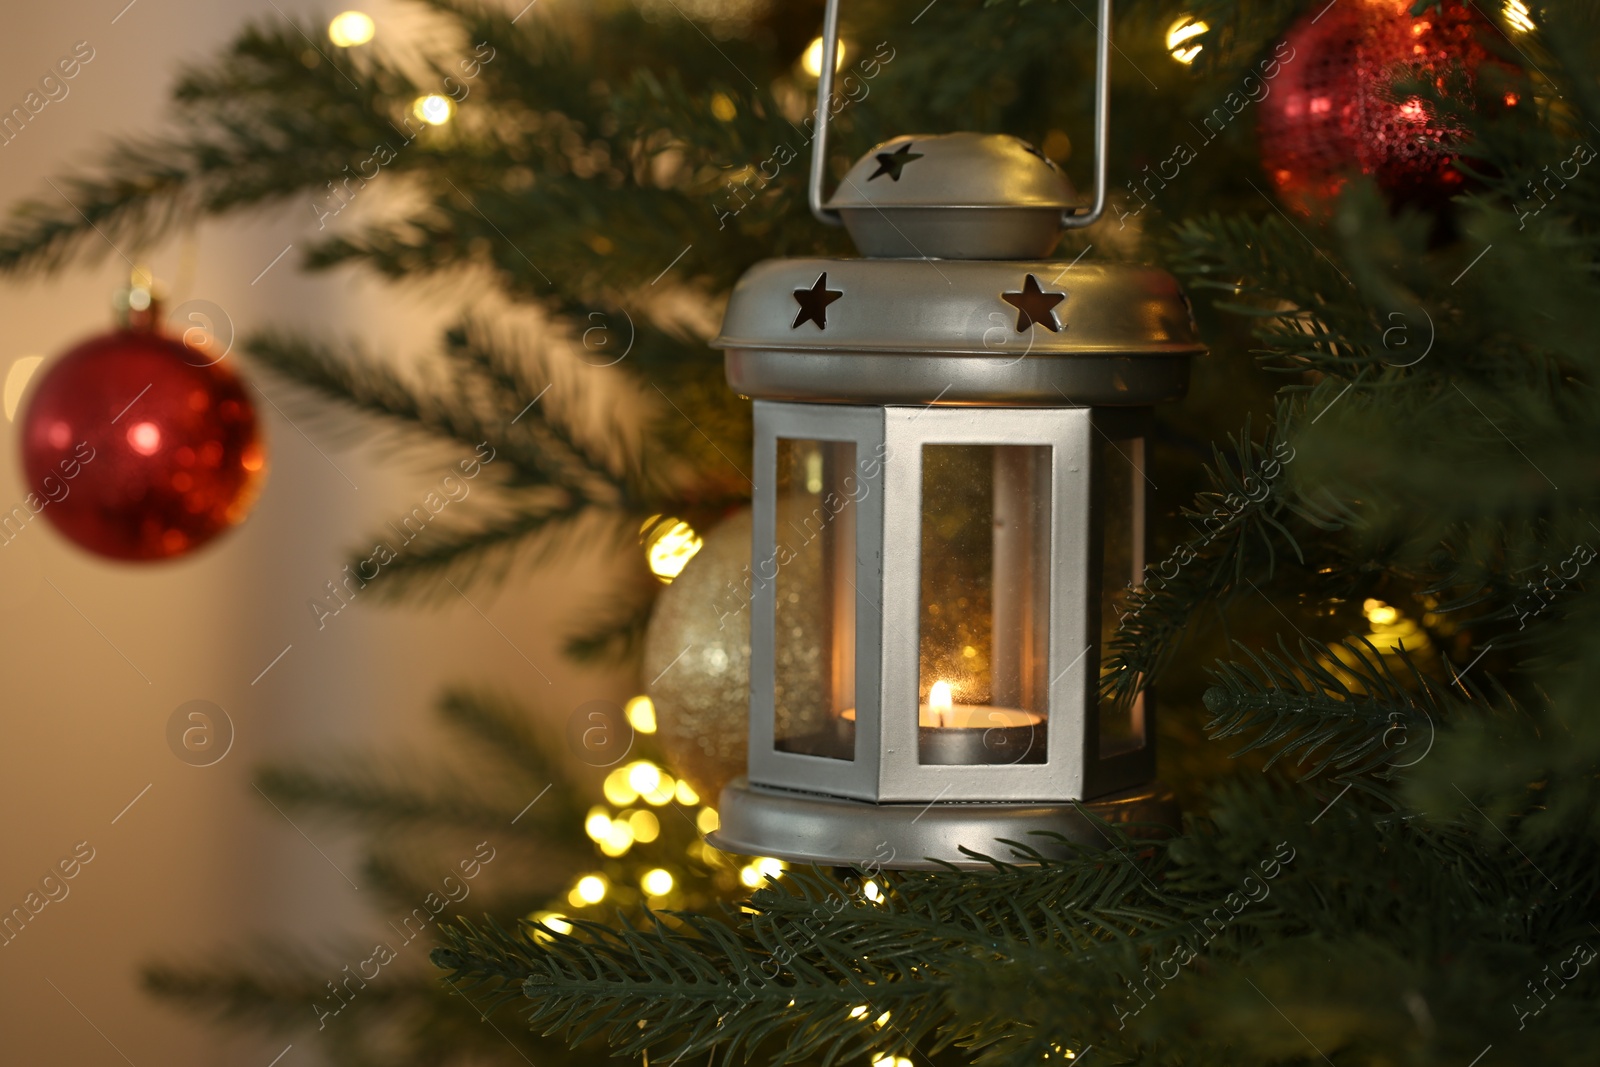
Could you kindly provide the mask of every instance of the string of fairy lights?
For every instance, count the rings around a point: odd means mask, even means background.
[[[1202,51],[1204,46],[1202,39],[1211,29],[1207,23],[1185,13],[1170,23],[1165,34],[1165,46],[1172,59],[1184,65],[1191,65]],[[1512,31],[1519,34],[1530,32],[1536,28],[1530,8],[1521,0],[1503,0],[1502,15],[1506,23]],[[815,45],[820,63],[821,44],[819,39]]]
[[[1204,39],[1211,29],[1206,22],[1184,13],[1170,23],[1164,34],[1165,48],[1173,60],[1184,65],[1191,65],[1204,49]],[[347,10],[333,17],[328,24],[327,35],[331,43],[340,49],[354,49],[370,43],[376,37],[377,25],[371,15],[358,10]],[[414,99],[411,111],[418,119],[430,125],[441,126],[451,121],[456,114],[456,102],[446,95],[427,94]],[[1523,0],[1502,0],[1502,15],[1508,27],[1515,33],[1531,32],[1535,27],[1531,10]],[[819,35],[811,41],[797,61],[798,68],[811,80],[817,80],[822,69],[824,41]],[[714,117],[729,122],[735,115],[734,104],[726,94],[713,94],[709,105]],[[835,70],[842,69],[850,50],[849,42],[839,40],[835,59]]]
[[[653,761],[639,758],[611,769],[600,786],[606,803],[593,805],[585,815],[584,830],[603,858],[616,860],[628,855],[636,845],[653,845],[662,835],[661,817],[656,811],[674,805],[691,818],[697,837],[685,847],[686,856],[710,868],[733,868],[739,884],[749,889],[761,886],[770,877],[779,877],[786,864],[770,857],[754,857],[742,862],[707,845],[703,838],[720,826],[716,809],[704,803],[687,781],[676,778]],[[569,931],[571,912],[606,903],[618,886],[602,871],[589,871],[576,878],[566,894],[567,911],[540,910],[528,917],[555,932]],[[646,904],[654,908],[670,904],[679,879],[667,866],[652,866],[633,876]],[[627,702],[624,709],[630,726],[639,734],[652,735],[657,729],[654,706],[647,696],[640,695]],[[868,898],[876,900],[881,892],[875,884]]]
[[[662,837],[662,811],[672,805],[691,818],[698,836],[685,847],[686,857],[712,868],[732,871],[739,886],[753,889],[782,874],[786,864],[771,857],[738,858],[726,855],[706,844],[703,837],[719,827],[718,813],[691,786],[649,759],[637,759],[609,771],[601,785],[605,803],[596,803],[585,815],[584,830],[603,860],[619,861],[639,845],[650,846]],[[647,567],[660,582],[671,583],[704,545],[702,537],[687,521],[668,515],[652,515],[639,529]],[[1422,626],[1382,600],[1368,599],[1361,608],[1371,631],[1366,638],[1384,655],[1427,647],[1432,615],[1423,615]],[[567,933],[575,913],[614,901],[621,886],[606,872],[594,869],[577,877],[565,895],[565,910],[539,910],[527,917],[549,931]],[[1183,65],[1193,64],[1204,48],[1211,27],[1190,15],[1182,15],[1169,25],[1162,40],[1171,59]],[[349,10],[336,15],[327,25],[328,40],[339,49],[358,49],[374,40],[379,27],[365,11]],[[630,876],[647,906],[671,906],[681,878],[664,864],[640,870]],[[429,125],[442,126],[456,117],[456,102],[446,96],[428,93],[412,101],[412,114]],[[628,721],[638,734],[653,735],[657,728],[654,705],[642,694],[625,704]],[[1520,0],[1503,0],[1502,16],[1513,32],[1526,33],[1536,28],[1529,7]],[[820,75],[825,42],[818,35],[796,60],[798,69],[814,82]],[[707,104],[714,116],[727,122],[735,115],[733,100],[718,93]],[[874,1060],[872,1067],[912,1067],[910,1059],[889,1055]],[[861,886],[866,898],[875,903],[884,900],[884,891],[870,879]],[[21,386],[7,381],[5,395],[8,417]],[[851,46],[840,40],[834,69],[842,69]],[[861,1004],[849,1010],[852,1018],[865,1018],[868,1008]],[[887,1012],[870,1023],[881,1028],[890,1020]],[[1065,1060],[1075,1058],[1071,1050],[1057,1049]],[[1071,147],[1060,144],[1060,155]],[[1335,670],[1347,664],[1327,664]]]

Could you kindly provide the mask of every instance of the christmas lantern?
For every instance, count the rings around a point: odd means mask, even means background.
[[[1146,266],[1045,261],[1064,230],[1095,222],[1104,206],[1109,0],[1101,0],[1094,197],[1086,212],[1056,165],[1015,137],[966,133],[890,139],[854,164],[830,201],[822,193],[828,108],[818,107],[810,204],[821,220],[846,226],[864,259],[780,259],[756,265],[736,285],[718,338],[731,388],[755,400],[752,561],[747,590],[717,608],[750,614],[749,774],[723,789],[714,844],[729,851],[802,861],[907,868],[982,864],[963,850],[1006,856],[1001,839],[1024,841],[1046,854],[1068,841],[1104,843],[1094,820],[1175,823],[1169,796],[1154,780],[1153,701],[1136,686],[1103,686],[1102,649],[1118,622],[1112,598],[1143,572],[1145,431],[1150,405],[1182,396],[1198,344],[1187,301],[1170,275]],[[824,55],[836,39],[836,0],[827,6]],[[831,71],[823,70],[818,100],[831,97]]]

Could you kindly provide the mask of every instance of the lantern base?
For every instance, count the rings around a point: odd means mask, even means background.
[[[1053,803],[874,803],[761,788],[740,777],[723,789],[718,807],[722,825],[706,839],[716,848],[736,854],[770,856],[801,863],[914,870],[939,870],[947,864],[966,869],[987,869],[991,864],[960,851],[962,847],[1009,863],[1031,863],[1000,840],[1023,842],[1049,859],[1068,856],[1062,841],[1076,845],[1107,847],[1111,841],[1094,820],[1134,827],[1137,836],[1159,836],[1164,828],[1176,831],[1181,815],[1172,792],[1158,782],[1091,800]]]

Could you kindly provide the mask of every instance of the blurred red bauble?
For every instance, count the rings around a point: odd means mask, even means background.
[[[1461,66],[1473,78],[1489,54],[1477,40],[1479,33],[1494,33],[1494,26],[1470,4],[1451,0],[1415,19],[1409,13],[1412,0],[1344,0],[1327,6],[1318,0],[1311,11],[1290,29],[1275,55],[1282,68],[1260,105],[1258,128],[1264,169],[1283,201],[1303,214],[1313,214],[1319,202],[1335,196],[1354,172],[1370,175],[1393,202],[1436,207],[1463,188],[1465,176],[1452,166],[1461,132],[1442,122],[1422,99],[1397,99],[1392,88],[1397,78],[1431,79],[1441,87],[1453,64]]]
[[[149,561],[186,555],[245,518],[259,490],[266,463],[255,411],[238,377],[201,349],[148,329],[125,329],[88,339],[61,357],[36,385],[22,420],[22,456],[26,479],[34,495],[28,503],[72,541],[95,554],[118,560]]]

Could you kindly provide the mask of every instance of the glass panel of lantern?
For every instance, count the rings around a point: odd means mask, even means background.
[[[775,747],[778,751],[847,760],[854,760],[856,703],[855,614],[856,513],[853,496],[856,447],[854,442],[780,437],[776,439],[776,521],[774,599],[773,699]]]
[[[873,409],[833,405],[801,405],[758,401],[754,406],[755,491],[752,502],[750,753],[750,780],[778,787],[868,800],[875,799],[880,625],[873,580],[882,528],[882,419]]]
[[[1100,608],[1098,757],[1103,760],[1140,750],[1147,745],[1146,694],[1142,687],[1125,685],[1107,662],[1109,652],[1125,619],[1133,620],[1127,598],[1130,589],[1143,583],[1145,536],[1145,442],[1143,437],[1106,438],[1100,442],[1100,511],[1103,516],[1099,604]]]
[[[1050,447],[1036,445],[930,444],[923,445],[920,565],[918,760],[927,765],[1045,763],[1048,690]]]

